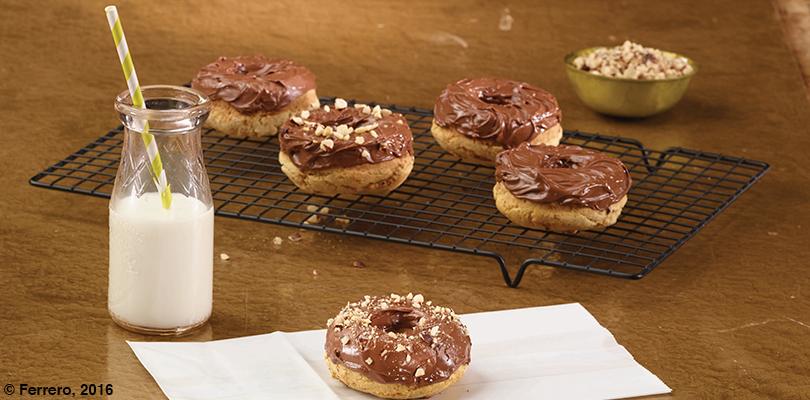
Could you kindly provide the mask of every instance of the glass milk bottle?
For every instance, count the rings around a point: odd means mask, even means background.
[[[214,213],[208,178],[203,160],[201,145],[201,126],[209,114],[210,102],[204,95],[192,89],[174,86],[144,86],[142,92],[148,109],[135,109],[128,91],[116,97],[115,106],[124,125],[122,156],[109,206],[109,269],[108,308],[113,320],[124,328],[141,333],[160,335],[181,335],[205,324],[211,314],[212,305],[213,233]],[[167,210],[163,207],[158,189],[151,175],[150,161],[140,130],[144,120],[148,122],[149,132],[154,136],[171,191],[171,206]]]

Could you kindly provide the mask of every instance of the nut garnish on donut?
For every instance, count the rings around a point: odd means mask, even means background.
[[[305,192],[328,195],[343,194],[386,194],[401,185],[410,173],[413,166],[413,141],[410,129],[402,115],[380,107],[358,104],[350,107],[346,101],[338,98],[332,106],[326,105],[322,108],[303,112],[293,117],[282,126],[279,140],[281,149],[279,156],[283,171],[298,188]]]
[[[461,378],[470,361],[471,342],[466,328],[451,309],[435,305],[419,294],[410,294],[403,296],[393,294],[381,297],[365,296],[361,301],[347,304],[336,317],[327,321],[326,345],[326,361],[332,375],[351,388],[385,398],[409,399],[431,396],[443,390]]]

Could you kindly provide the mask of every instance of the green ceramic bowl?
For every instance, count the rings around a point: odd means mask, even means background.
[[[616,78],[592,74],[574,67],[573,61],[576,57],[589,54],[598,48],[594,47],[574,52],[566,55],[565,60],[566,71],[577,95],[588,107],[598,112],[609,115],[623,117],[645,117],[657,114],[672,108],[682,97],[686,91],[692,77],[697,71],[697,65],[689,58],[676,53],[664,52],[664,53],[686,58],[693,69],[690,73],[681,77],[655,80],[639,80],[624,78]]]

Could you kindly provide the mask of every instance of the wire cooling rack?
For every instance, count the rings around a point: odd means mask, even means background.
[[[617,224],[603,230],[566,234],[523,228],[512,224],[497,211],[492,196],[494,169],[460,161],[444,152],[434,141],[430,133],[431,110],[384,105],[407,118],[414,135],[415,165],[409,178],[400,188],[386,196],[324,196],[302,193],[280,172],[277,138],[258,140],[226,136],[211,130],[203,132],[202,142],[217,215],[370,238],[489,257],[496,261],[507,285],[517,288],[529,266],[543,265],[633,279],[643,278],[745,191],[765,173],[770,166],[763,162],[680,148],[657,151],[647,149],[637,140],[566,130],[563,142],[606,152],[621,159],[630,170],[634,181],[627,203]],[[35,186],[102,197],[110,197],[120,156],[123,134],[120,126],[31,178],[30,183]],[[513,276],[507,267],[507,260],[520,265]],[[335,98],[323,98],[323,102],[332,102]]]

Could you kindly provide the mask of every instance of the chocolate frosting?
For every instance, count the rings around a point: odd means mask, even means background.
[[[349,167],[369,163],[373,164],[395,159],[407,154],[413,155],[412,135],[406,120],[402,115],[378,108],[359,104],[353,107],[345,106],[339,109],[329,105],[304,113],[306,119],[299,115],[288,121],[281,127],[279,137],[281,151],[288,155],[296,166],[303,171],[322,170],[330,168]]]
[[[500,153],[496,156],[496,180],[501,183],[516,197],[535,202],[587,207],[597,210],[605,210],[626,195],[630,188],[632,181],[629,171],[619,159],[608,156],[600,152],[567,145],[553,146],[524,144],[517,147]]]
[[[560,123],[562,118],[560,109],[554,96],[544,90],[523,82],[494,78],[479,78],[475,79],[463,79],[447,86],[437,99],[434,109],[435,123],[441,127],[454,129],[462,134],[474,139],[493,141],[505,147],[510,148],[531,140],[544,131]]]
[[[420,387],[446,380],[461,366],[470,363],[471,342],[466,328],[451,309],[437,306],[425,301],[421,295],[401,296],[393,294],[383,297],[365,297],[362,301],[348,304],[335,318],[328,321],[325,348],[327,357],[334,363],[342,365],[377,382],[402,384],[414,387]]]
[[[222,57],[202,68],[192,82],[192,87],[202,92],[212,99],[225,101],[242,113],[248,114],[260,111],[272,112],[280,110],[308,91],[315,88],[315,76],[310,70],[291,61],[280,59],[272,59],[262,56],[241,56],[239,57]]]

